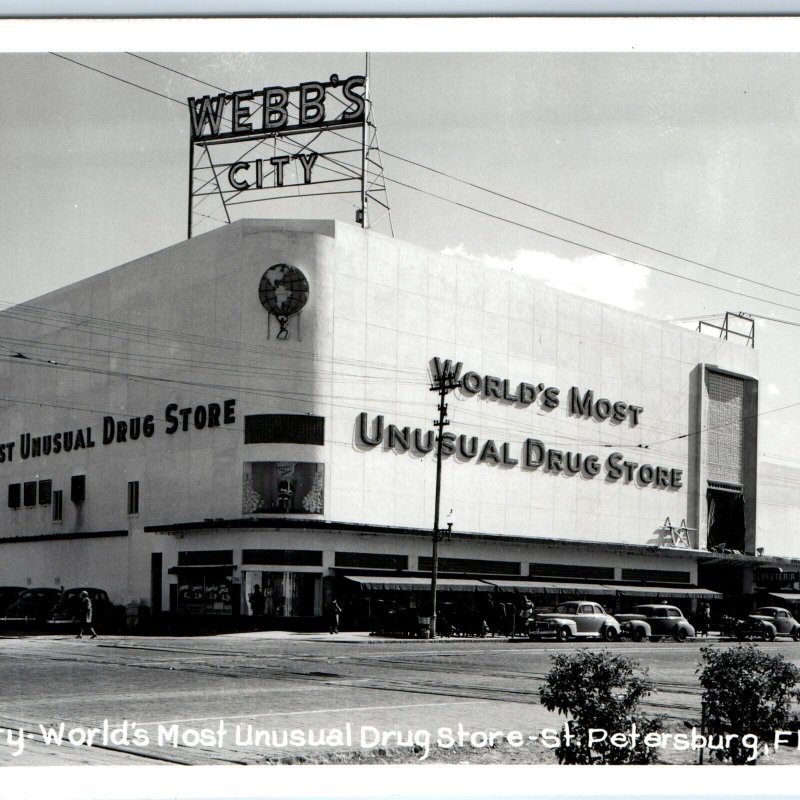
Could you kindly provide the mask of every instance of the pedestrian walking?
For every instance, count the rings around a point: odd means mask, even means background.
[[[339,632],[340,616],[342,610],[336,598],[332,598],[328,607],[328,612],[329,632],[332,634]]]
[[[81,639],[87,626],[92,639],[97,638],[97,634],[92,626],[92,603],[90,598],[88,592],[84,590],[80,594],[80,600],[81,604],[80,613],[81,626],[78,634],[76,638]]]

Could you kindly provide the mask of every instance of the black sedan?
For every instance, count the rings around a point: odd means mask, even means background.
[[[0,617],[4,616],[9,606],[13,603],[17,601],[19,597],[27,588],[23,586],[0,586]]]
[[[3,619],[8,622],[23,623],[42,623],[46,621],[52,609],[59,600],[61,594],[60,590],[53,588],[33,588],[25,590],[19,595],[18,599],[7,608]]]

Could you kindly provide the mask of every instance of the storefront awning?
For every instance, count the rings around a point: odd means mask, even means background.
[[[615,587],[592,583],[582,583],[568,584],[540,581],[521,581],[486,579],[485,582],[503,592],[518,592],[536,594],[576,594],[585,597],[592,595],[615,595]]]
[[[785,602],[792,603],[800,603],[800,593],[789,593],[769,592],[769,596],[780,600]]]
[[[431,579],[427,577],[409,576],[343,576],[349,581],[359,584],[363,589],[372,590],[399,591],[421,591],[430,590],[431,584]],[[494,591],[494,587],[479,580],[448,578],[437,578],[437,590],[442,592],[451,591],[469,592],[480,591]]]
[[[618,594],[626,596],[633,596],[657,598],[713,599],[716,600],[724,598],[721,593],[697,587],[674,587],[652,586],[620,586],[615,587]]]

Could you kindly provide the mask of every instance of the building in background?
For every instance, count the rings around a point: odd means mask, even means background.
[[[258,585],[269,625],[319,618],[331,593],[347,595],[352,619],[383,593],[424,591],[429,582],[434,491],[436,395],[429,390],[437,370],[458,369],[461,387],[449,395],[441,506],[455,515],[453,538],[440,544],[440,590],[599,597],[616,606],[645,597],[690,603],[705,595],[745,604],[758,589],[789,591],[796,585],[797,471],[758,471],[758,361],[755,350],[544,287],[531,279],[419,248],[361,228],[331,221],[243,220],[92,277],[0,313],[0,328],[9,356],[1,361],[6,388],[0,411],[0,480],[8,499],[0,510],[1,582],[42,586],[98,585],[116,601],[150,606],[151,611],[234,619],[254,613],[250,599]]]

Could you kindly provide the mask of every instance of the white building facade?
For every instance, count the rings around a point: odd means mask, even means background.
[[[800,553],[785,525],[796,523],[799,504],[793,486],[760,486],[757,452],[758,370],[756,351],[548,288],[526,277],[435,253],[339,222],[246,220],[198,237],[0,313],[7,358],[1,361],[6,390],[0,411],[0,478],[9,497],[0,510],[1,582],[37,586],[101,585],[115,600],[179,614],[235,618],[250,615],[254,585],[264,588],[266,617],[317,619],[331,593],[396,591],[423,585],[430,572],[435,470],[436,369],[458,368],[461,386],[447,396],[441,509],[456,516],[452,540],[440,544],[441,576],[481,589],[559,594],[696,599],[707,588],[733,599],[751,594],[765,570],[789,572]],[[780,503],[760,507],[761,492],[783,492]]]

